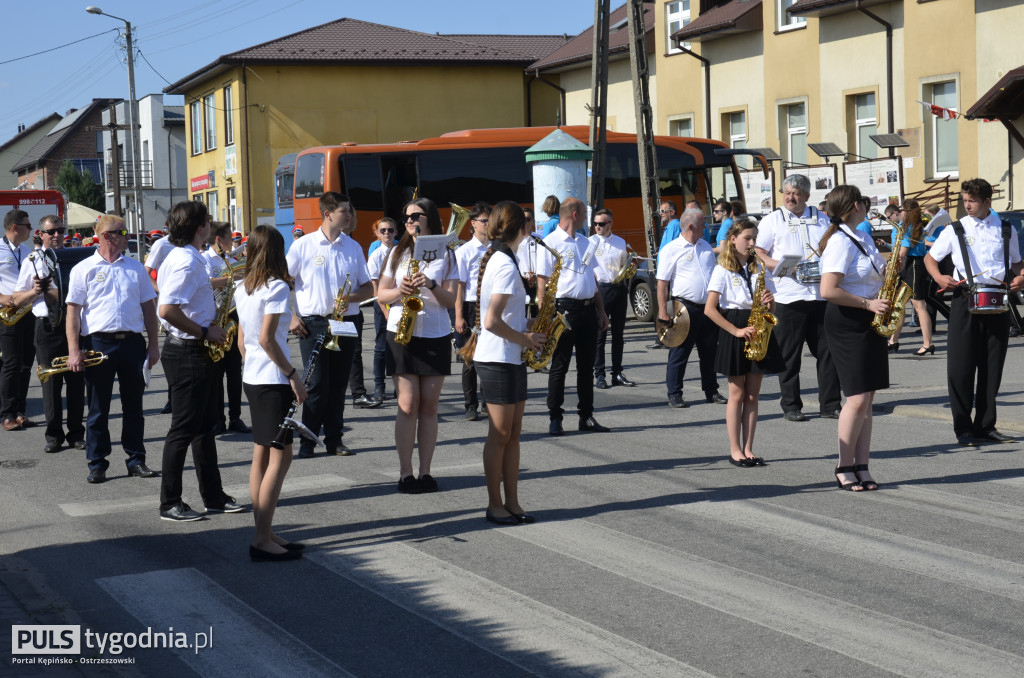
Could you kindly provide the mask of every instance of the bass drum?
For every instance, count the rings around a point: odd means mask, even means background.
[[[658,321],[658,337],[661,343],[667,347],[672,348],[680,346],[685,340],[688,335],[690,327],[690,319],[685,304],[678,300],[674,300],[673,319],[672,324],[665,326],[662,321]]]

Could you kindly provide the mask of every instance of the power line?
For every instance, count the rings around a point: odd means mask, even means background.
[[[117,31],[120,29],[114,28],[77,40],[45,50],[16,58],[0,62],[0,65],[4,65],[54,51],[66,47],[97,37],[104,35],[108,33]]]
[[[169,85],[174,84],[156,70],[141,51],[142,50],[138,50],[138,56],[140,56],[155,74],[163,80]]]

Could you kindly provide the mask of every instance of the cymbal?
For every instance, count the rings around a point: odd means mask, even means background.
[[[685,340],[688,335],[690,327],[690,319],[685,304],[678,300],[674,300],[674,312],[672,324],[667,326],[660,322],[658,331],[659,339],[663,345],[672,348],[680,346]]]

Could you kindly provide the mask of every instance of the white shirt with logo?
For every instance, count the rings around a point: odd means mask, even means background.
[[[960,221],[964,228],[964,234],[973,275],[976,283],[1002,285],[1006,277],[1001,221],[991,210],[983,221],[970,216],[963,217]],[[959,279],[966,279],[966,270],[958,238],[951,226],[942,230],[929,252],[932,257],[939,261],[951,254],[954,265]],[[1009,257],[1011,264],[1021,261],[1018,235],[1012,226],[1010,230]]]
[[[556,294],[556,298],[585,300],[593,298],[598,290],[594,270],[596,266],[591,250],[592,242],[578,231],[573,238],[563,229],[557,228],[550,234],[543,241],[560,255],[562,262]],[[554,268],[555,259],[547,249],[539,247],[537,253],[537,275],[550,278]]]
[[[868,299],[874,299],[883,283],[883,276],[886,262],[877,248],[872,237],[865,233],[842,224],[840,229],[829,238],[821,258],[821,273],[838,273],[844,275],[838,287],[852,294]],[[860,250],[850,238],[854,239],[861,245]]]
[[[466,288],[464,300],[471,302],[477,301],[477,287],[480,261],[490,245],[486,242],[481,242],[475,236],[456,249],[455,256],[458,268],[458,279],[465,284]]]
[[[332,314],[338,292],[345,283],[346,275],[351,280],[353,292],[370,280],[363,251],[356,241],[342,232],[333,242],[328,240],[321,227],[316,232],[308,234],[293,243],[288,251],[287,260],[290,274],[294,279],[296,305],[299,316],[318,316],[327,317]],[[362,313],[358,304],[350,304],[345,314],[346,318]]]
[[[756,246],[765,250],[771,259],[780,260],[786,254],[800,255],[802,260],[814,256],[811,251],[817,249],[821,239],[830,225],[829,217],[815,208],[806,206],[802,215],[796,215],[783,208],[778,209],[763,218],[758,226]],[[783,304],[807,300],[822,300],[818,283],[801,284],[793,277],[787,277],[777,281],[778,291],[776,301]],[[807,225],[808,239],[805,247],[800,221]]]
[[[670,282],[671,296],[702,304],[706,302],[711,277],[716,265],[716,259],[712,248],[707,241],[700,239],[694,245],[680,237],[673,240],[659,252],[656,276],[658,280]]]
[[[74,266],[69,277],[67,303],[81,306],[81,335],[85,336],[97,332],[132,332],[141,333],[146,329],[141,305],[151,301],[157,297],[144,266],[134,259],[121,255],[113,262],[109,262],[97,252]]]
[[[448,309],[439,303],[431,290],[424,287],[419,290],[423,303],[423,310],[419,312],[413,328],[413,337],[434,338],[450,335],[452,330]],[[458,274],[453,256],[445,249],[445,255],[426,264],[420,261],[419,271],[439,285],[451,280],[458,280]],[[382,276],[394,277],[396,287],[400,286],[407,276],[412,252],[407,249],[392,275],[390,259]],[[396,331],[403,309],[400,299],[390,305],[387,329],[392,332]]]
[[[588,239],[596,245],[594,256],[596,262],[595,275],[598,283],[611,283],[625,264],[628,256],[625,241],[620,237],[613,234],[609,237],[605,237],[595,234]]]
[[[743,272],[732,272],[727,270],[720,265],[716,265],[712,273],[709,285],[709,292],[718,292],[720,296],[718,306],[722,309],[750,309],[752,305],[752,290],[756,285],[758,272],[749,273],[749,282]],[[769,273],[765,281],[765,289],[775,294],[775,284]]]

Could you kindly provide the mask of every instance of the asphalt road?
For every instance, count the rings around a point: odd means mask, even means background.
[[[686,376],[687,410],[666,407],[663,351],[648,350],[650,327],[627,324],[627,375],[640,386],[596,392],[597,417],[612,433],[580,435],[570,414],[563,439],[547,436],[546,376],[532,374],[522,444],[521,498],[538,523],[497,529],[485,521],[481,450],[488,422],[464,422],[460,379],[446,379],[434,473],[442,490],[434,495],[397,494],[397,458],[393,448],[394,400],[377,410],[346,410],[346,442],[357,455],[294,461],[275,520],[278,533],[309,545],[301,562],[253,564],[247,559],[252,514],[215,515],[194,524],[158,520],[158,481],[124,477],[123,453],[115,445],[109,482],[88,486],[84,452],[42,453],[42,429],[0,434],[0,618],[11,624],[79,624],[81,655],[12,655],[12,638],[3,633],[0,675],[248,676],[315,675],[394,676],[1024,676],[1024,480],[1019,443],[958,449],[953,436],[945,393],[945,334],[937,334],[935,357],[911,358],[921,339],[909,329],[891,365],[893,387],[877,396],[871,469],[882,490],[857,495],[835,489],[836,421],[818,418],[812,359],[804,358],[805,423],[786,422],[778,406],[777,378],[764,380],[756,448],[769,462],[765,468],[740,469],[729,465],[723,406],[702,401],[695,362]],[[999,403],[1001,431],[1024,434],[1024,341],[1013,339]],[[246,503],[251,441],[232,433],[217,441],[225,487]],[[145,399],[149,465],[157,469],[169,417],[157,414],[165,399],[165,382],[159,369]],[[128,664],[52,666],[12,663],[23,656],[124,660]],[[194,473],[186,467],[185,500],[200,506]],[[42,421],[39,385],[30,390],[30,416]],[[128,647],[160,643],[160,635],[188,647]]]

